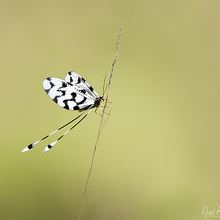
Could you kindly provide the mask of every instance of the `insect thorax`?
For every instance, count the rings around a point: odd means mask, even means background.
[[[99,107],[101,102],[105,100],[104,99],[103,96],[101,96],[97,98],[94,102],[94,106],[92,107]]]

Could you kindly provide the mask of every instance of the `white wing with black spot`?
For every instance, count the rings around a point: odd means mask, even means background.
[[[49,150],[61,139],[68,133],[85,118],[94,107],[99,108],[100,104],[104,100],[103,96],[99,96],[96,92],[83,77],[74,72],[69,72],[66,76],[64,80],[52,77],[47,78],[43,82],[43,87],[46,92],[52,100],[62,107],[69,110],[77,110],[81,111],[86,110],[78,116],[69,122],[59,128],[53,132],[49,134],[37,141],[29,145],[22,150],[22,152],[28,151],[40,142],[46,139],[52,135],[75,121],[77,121],[73,126],[62,135],[55,141],[46,146],[43,153]]]
[[[74,85],[83,90],[85,90],[86,93],[84,94],[87,95],[89,98],[90,96],[94,99],[98,98],[99,96],[90,84],[82,77],[78,74],[74,72],[68,72],[65,78],[65,81],[71,83],[73,85]]]
[[[65,80],[57,79],[59,78],[50,77],[44,80],[43,83],[43,87],[46,92],[52,100],[62,107],[69,110],[82,110],[87,109],[93,106],[95,102],[95,100],[99,98],[98,94],[95,91],[86,81],[84,81],[86,80],[76,73],[72,72],[69,72],[66,76]]]

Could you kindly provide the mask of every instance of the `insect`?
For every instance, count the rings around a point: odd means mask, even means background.
[[[103,96],[99,96],[90,84],[81,76],[74,72],[68,72],[64,80],[52,77],[46,78],[43,82],[43,87],[45,91],[49,96],[52,100],[60,106],[68,110],[73,110],[71,111],[77,110],[82,113],[78,116],[66,124],[39,140],[29,145],[21,151],[24,152],[28,151],[31,149],[37,144],[41,141],[44,140],[53,134],[57,132],[73,122],[81,117],[81,119],[55,141],[46,146],[43,153],[49,150],[62,138],[77,125],[88,115],[93,108],[97,109],[104,100]]]

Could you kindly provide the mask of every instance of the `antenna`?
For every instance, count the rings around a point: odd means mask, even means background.
[[[103,85],[103,98],[106,91],[107,87],[107,85],[105,85],[106,78],[107,72],[105,70],[105,75]]]

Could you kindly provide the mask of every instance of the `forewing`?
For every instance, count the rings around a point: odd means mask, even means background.
[[[82,77],[78,74],[74,72],[68,72],[65,78],[65,81],[70,83],[71,84],[75,86],[81,90],[82,90],[85,95],[85,96],[95,99],[99,97],[99,96],[90,84]]]
[[[94,99],[92,98],[87,97],[81,90],[72,84],[66,81],[57,78],[49,77],[43,81],[43,87],[46,92],[52,100],[62,107],[69,110],[80,110],[88,108],[94,105]]]

